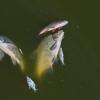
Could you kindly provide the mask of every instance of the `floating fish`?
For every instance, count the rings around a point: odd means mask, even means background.
[[[20,48],[19,48],[8,38],[4,36],[0,36],[0,60],[2,60],[4,56],[4,53],[8,55],[8,57],[9,55],[11,59],[13,64],[16,65],[17,62],[20,66],[22,71],[24,71],[24,63],[22,55],[23,55],[23,54]]]
[[[44,38],[41,42],[37,48],[35,52],[36,60],[36,73],[39,78],[46,70],[51,69],[52,69],[52,67],[58,57],[59,49],[60,51],[61,44],[64,34],[63,30],[61,30],[53,34],[51,34]],[[60,55],[60,57],[62,61],[62,63],[64,63],[63,60],[64,60],[63,55]],[[61,50],[60,52],[62,52]]]
[[[57,30],[55,29],[60,29],[69,23],[67,22],[69,21],[65,20],[63,21],[54,22],[45,27],[42,31],[40,31],[39,35],[40,35],[49,31],[55,32]]]
[[[27,82],[29,89],[32,89],[35,93],[38,89],[36,88],[36,84],[35,83],[30,77],[26,76]]]

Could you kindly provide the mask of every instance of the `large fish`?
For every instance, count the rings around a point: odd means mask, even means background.
[[[16,65],[16,63],[20,65],[22,71],[24,71],[24,61],[22,55],[23,57],[23,54],[20,48],[19,48],[8,38],[4,36],[0,36],[0,60],[2,60],[4,56],[4,53],[8,55],[8,57],[9,55],[11,59],[13,64]]]
[[[52,67],[54,63],[54,61],[55,63],[57,59],[60,58],[60,59],[63,65],[64,63],[63,52],[61,48],[61,43],[64,36],[64,34],[63,30],[61,30],[53,34],[51,34],[44,38],[40,43],[35,52],[36,58],[36,73],[38,77],[42,77],[41,76],[46,70],[51,69],[52,69]],[[59,54],[59,57],[58,56]]]
[[[45,27],[42,31],[40,31],[39,35],[40,35],[49,31],[55,32],[56,29],[60,29],[69,23],[68,22],[67,20],[63,20],[63,21],[54,22]]]

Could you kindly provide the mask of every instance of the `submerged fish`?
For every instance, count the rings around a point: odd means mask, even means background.
[[[29,89],[32,89],[35,93],[38,89],[36,88],[36,84],[35,83],[30,77],[26,76],[26,78]]]
[[[52,69],[52,67],[54,63],[58,57],[59,52],[60,54],[60,56],[59,57],[63,65],[64,61],[64,59],[62,55],[63,55],[62,48],[60,51],[61,45],[61,43],[64,36],[64,34],[63,30],[61,30],[57,32],[48,36],[43,39],[38,47],[35,52],[36,54],[35,53],[36,57],[36,73],[39,78],[46,70],[51,69]]]
[[[13,64],[16,65],[17,62],[20,66],[22,71],[24,71],[24,63],[22,55],[23,55],[23,54],[20,48],[17,47],[9,38],[2,36],[0,36],[0,60],[2,60],[4,56],[4,53],[8,55],[8,57],[9,55],[11,59]]]
[[[42,31],[40,31],[39,35],[40,35],[49,31],[55,32],[55,30],[59,28],[60,29],[64,26],[68,24],[68,21],[65,20],[63,21],[54,22],[45,27]]]

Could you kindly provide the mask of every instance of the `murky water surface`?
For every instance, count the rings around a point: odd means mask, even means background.
[[[4,61],[0,61],[0,99],[3,100],[100,100],[100,27],[99,29],[100,24],[99,3],[95,1],[83,1],[83,2],[79,0],[47,0],[1,0],[0,3],[0,35],[4,35],[8,37],[14,41],[23,51],[28,62],[28,66],[29,68],[31,62],[28,58],[30,57],[31,53],[38,43],[37,33],[46,25],[54,21],[61,20],[65,19],[69,21],[69,22],[68,26],[64,27],[65,34],[64,39],[62,43],[63,51],[64,51],[65,59],[66,66],[61,66],[60,64],[56,64],[54,67],[54,73],[53,73],[41,81],[43,82],[37,82],[37,86],[40,90],[35,94],[31,91],[29,91],[24,77],[20,71],[19,66],[13,66],[12,63],[7,55],[6,56],[3,60]]]

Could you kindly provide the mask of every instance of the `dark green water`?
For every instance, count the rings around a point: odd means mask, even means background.
[[[1,35],[5,35],[14,41],[23,51],[26,56],[26,59],[30,55],[35,46],[36,46],[37,40],[36,41],[37,34],[43,27],[49,23],[54,21],[66,19],[70,21],[68,26],[64,28],[65,34],[64,41],[63,39],[62,46],[64,51],[65,59],[66,66],[62,67],[63,66],[58,65],[54,68],[54,72],[51,76],[47,77],[45,81],[41,83],[37,83],[39,90],[40,91],[35,94],[31,91],[29,91],[26,85],[25,80],[19,69],[19,66],[14,67],[11,62],[9,58],[9,57],[6,56],[3,60],[4,61],[0,61],[0,100],[100,100],[100,45],[99,47],[100,39],[100,10],[99,12],[100,7],[99,2],[88,0],[89,1],[71,0],[1,0],[0,3],[0,33]]]

